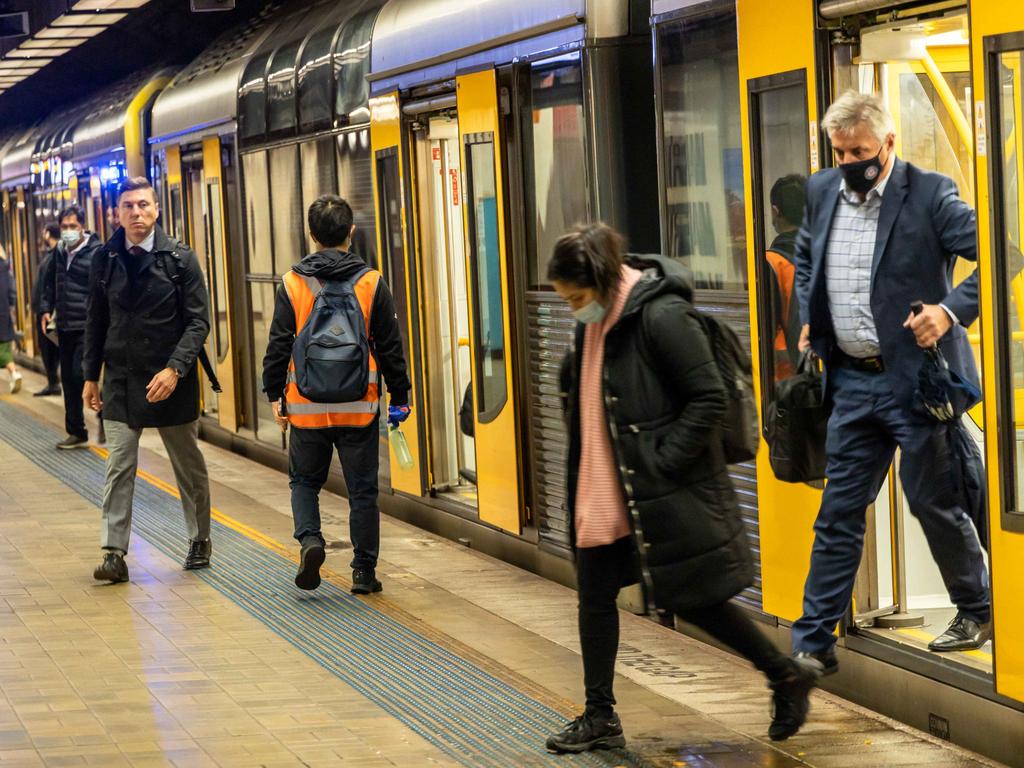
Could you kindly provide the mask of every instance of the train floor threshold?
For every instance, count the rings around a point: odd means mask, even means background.
[[[767,740],[770,696],[760,675],[733,657],[639,617],[624,614],[616,693],[628,741],[626,749],[571,757],[547,754],[543,739],[580,710],[582,687],[573,591],[388,518],[382,520],[381,594],[362,598],[349,594],[346,501],[324,493],[324,529],[330,544],[323,585],[314,593],[300,592],[292,583],[298,551],[291,537],[287,481],[281,474],[204,443],[214,496],[213,566],[197,573],[180,569],[187,546],[172,473],[155,429],[143,436],[128,584],[95,583],[104,451],[55,451],[62,411],[56,398],[0,397],[0,765],[443,766],[979,766],[993,763],[824,693],[814,693],[810,722],[799,736],[778,745]]]

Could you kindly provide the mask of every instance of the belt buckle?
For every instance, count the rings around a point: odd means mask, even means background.
[[[871,356],[873,357],[863,358],[861,361],[865,368],[873,372],[879,372],[883,371],[883,367],[882,358],[879,356]]]

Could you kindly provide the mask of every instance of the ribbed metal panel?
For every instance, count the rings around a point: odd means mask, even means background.
[[[738,596],[737,600],[759,611],[763,610],[762,592],[756,469],[753,462],[729,467],[730,473],[739,502],[742,516],[747,532],[754,560],[755,580],[753,585]],[[739,292],[711,291],[697,291],[695,304],[700,310],[725,320],[737,333],[749,355],[751,348],[748,294]]]
[[[548,549],[570,557],[565,486],[567,438],[559,396],[559,370],[562,359],[570,345],[575,324],[567,305],[552,292],[532,292],[527,295],[528,340],[529,417],[534,511],[542,543]]]

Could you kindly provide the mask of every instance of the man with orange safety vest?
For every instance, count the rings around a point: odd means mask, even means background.
[[[770,281],[772,318],[775,325],[774,346],[774,381],[780,381],[795,374],[800,352],[798,348],[801,329],[798,302],[794,300],[796,237],[804,212],[806,178],[798,174],[790,174],[777,179],[771,188],[769,198],[771,209],[772,223],[777,235],[766,250],[766,259],[776,280]]]
[[[354,227],[352,209],[346,201],[335,195],[323,195],[310,206],[307,217],[310,233],[319,250],[305,257],[284,276],[283,284],[278,288],[263,370],[263,388],[272,405],[275,420],[284,429],[291,425],[289,444],[289,479],[295,535],[301,546],[300,563],[295,582],[300,589],[311,590],[320,585],[319,570],[325,559],[325,543],[321,530],[319,492],[326,481],[335,448],[338,452],[349,496],[349,524],[353,551],[351,592],[365,595],[383,589],[375,573],[379,549],[378,471],[379,465],[379,377],[382,373],[391,396],[387,422],[394,428],[409,416],[408,394],[411,387],[394,300],[381,274],[349,250]],[[305,397],[298,388],[302,372],[296,370],[295,342],[306,326],[320,293],[329,287],[353,293],[361,310],[369,346],[367,386],[361,399],[342,402],[320,402]]]

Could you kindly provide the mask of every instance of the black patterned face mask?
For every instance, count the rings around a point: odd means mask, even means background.
[[[858,194],[865,194],[875,186],[883,168],[883,165],[880,160],[881,146],[878,153],[874,158],[843,164],[839,166],[845,180],[847,188]]]

